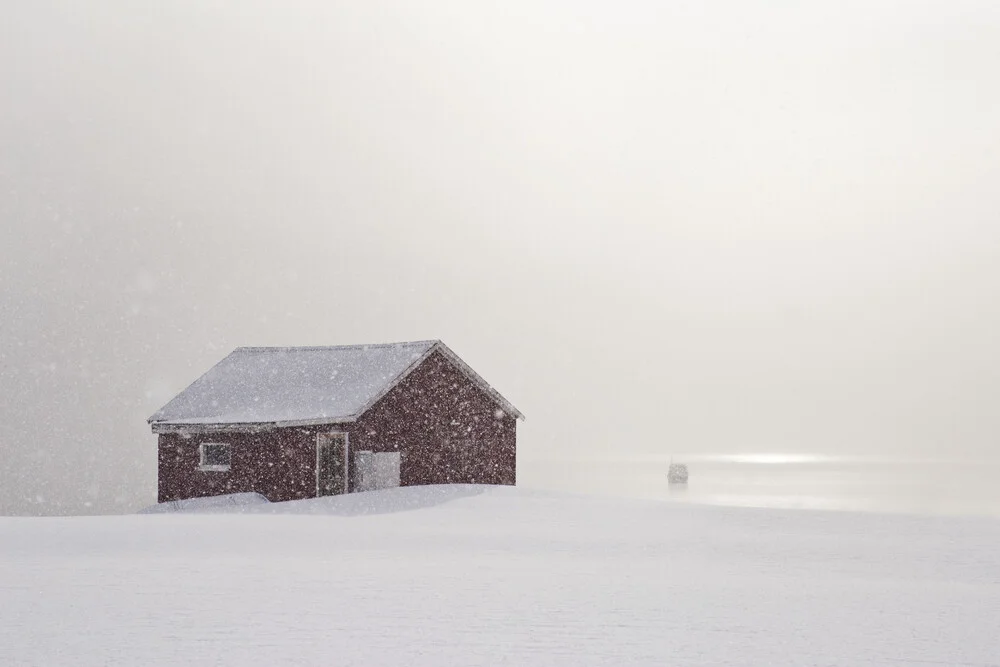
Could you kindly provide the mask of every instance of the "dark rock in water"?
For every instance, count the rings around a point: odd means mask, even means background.
[[[675,464],[671,463],[668,470],[668,482],[671,484],[683,484],[688,482],[688,470],[686,465],[682,464]]]

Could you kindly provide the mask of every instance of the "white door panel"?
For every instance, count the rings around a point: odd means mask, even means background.
[[[355,490],[361,492],[396,487],[400,486],[401,452],[382,452],[360,451],[355,454]]]

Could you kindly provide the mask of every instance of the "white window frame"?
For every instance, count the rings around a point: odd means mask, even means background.
[[[229,453],[231,463],[232,451],[230,443],[218,442],[203,442],[199,444],[199,463],[198,470],[209,472],[228,472],[231,468],[231,464],[208,464],[204,463],[205,459],[205,446],[224,446]]]

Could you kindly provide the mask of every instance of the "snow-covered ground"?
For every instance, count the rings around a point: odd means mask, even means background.
[[[536,493],[519,489],[455,486],[411,488],[292,503],[213,507],[150,515],[60,518],[0,518],[0,665],[404,665],[408,667],[454,665],[846,665],[1000,665],[1000,522],[994,520],[693,506]]]

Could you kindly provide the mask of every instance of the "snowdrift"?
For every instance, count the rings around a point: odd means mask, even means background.
[[[0,665],[343,665],[429,667],[509,664],[523,666],[713,665],[795,667],[806,665],[996,665],[1000,649],[995,627],[1000,611],[1000,522],[993,520],[710,507],[537,493],[509,487],[458,486],[405,488],[290,503],[228,502],[209,507],[189,504],[151,516],[0,518]]]
[[[139,511],[140,514],[147,514],[217,510],[221,510],[236,507],[246,507],[268,503],[267,498],[257,493],[239,493],[166,502],[151,506]]]
[[[481,485],[430,485],[426,486],[403,487],[296,501],[271,503],[262,495],[255,493],[242,493],[161,503],[144,509],[139,513],[234,513],[354,516],[391,513],[426,508],[457,499],[481,494],[490,488],[504,488]]]

